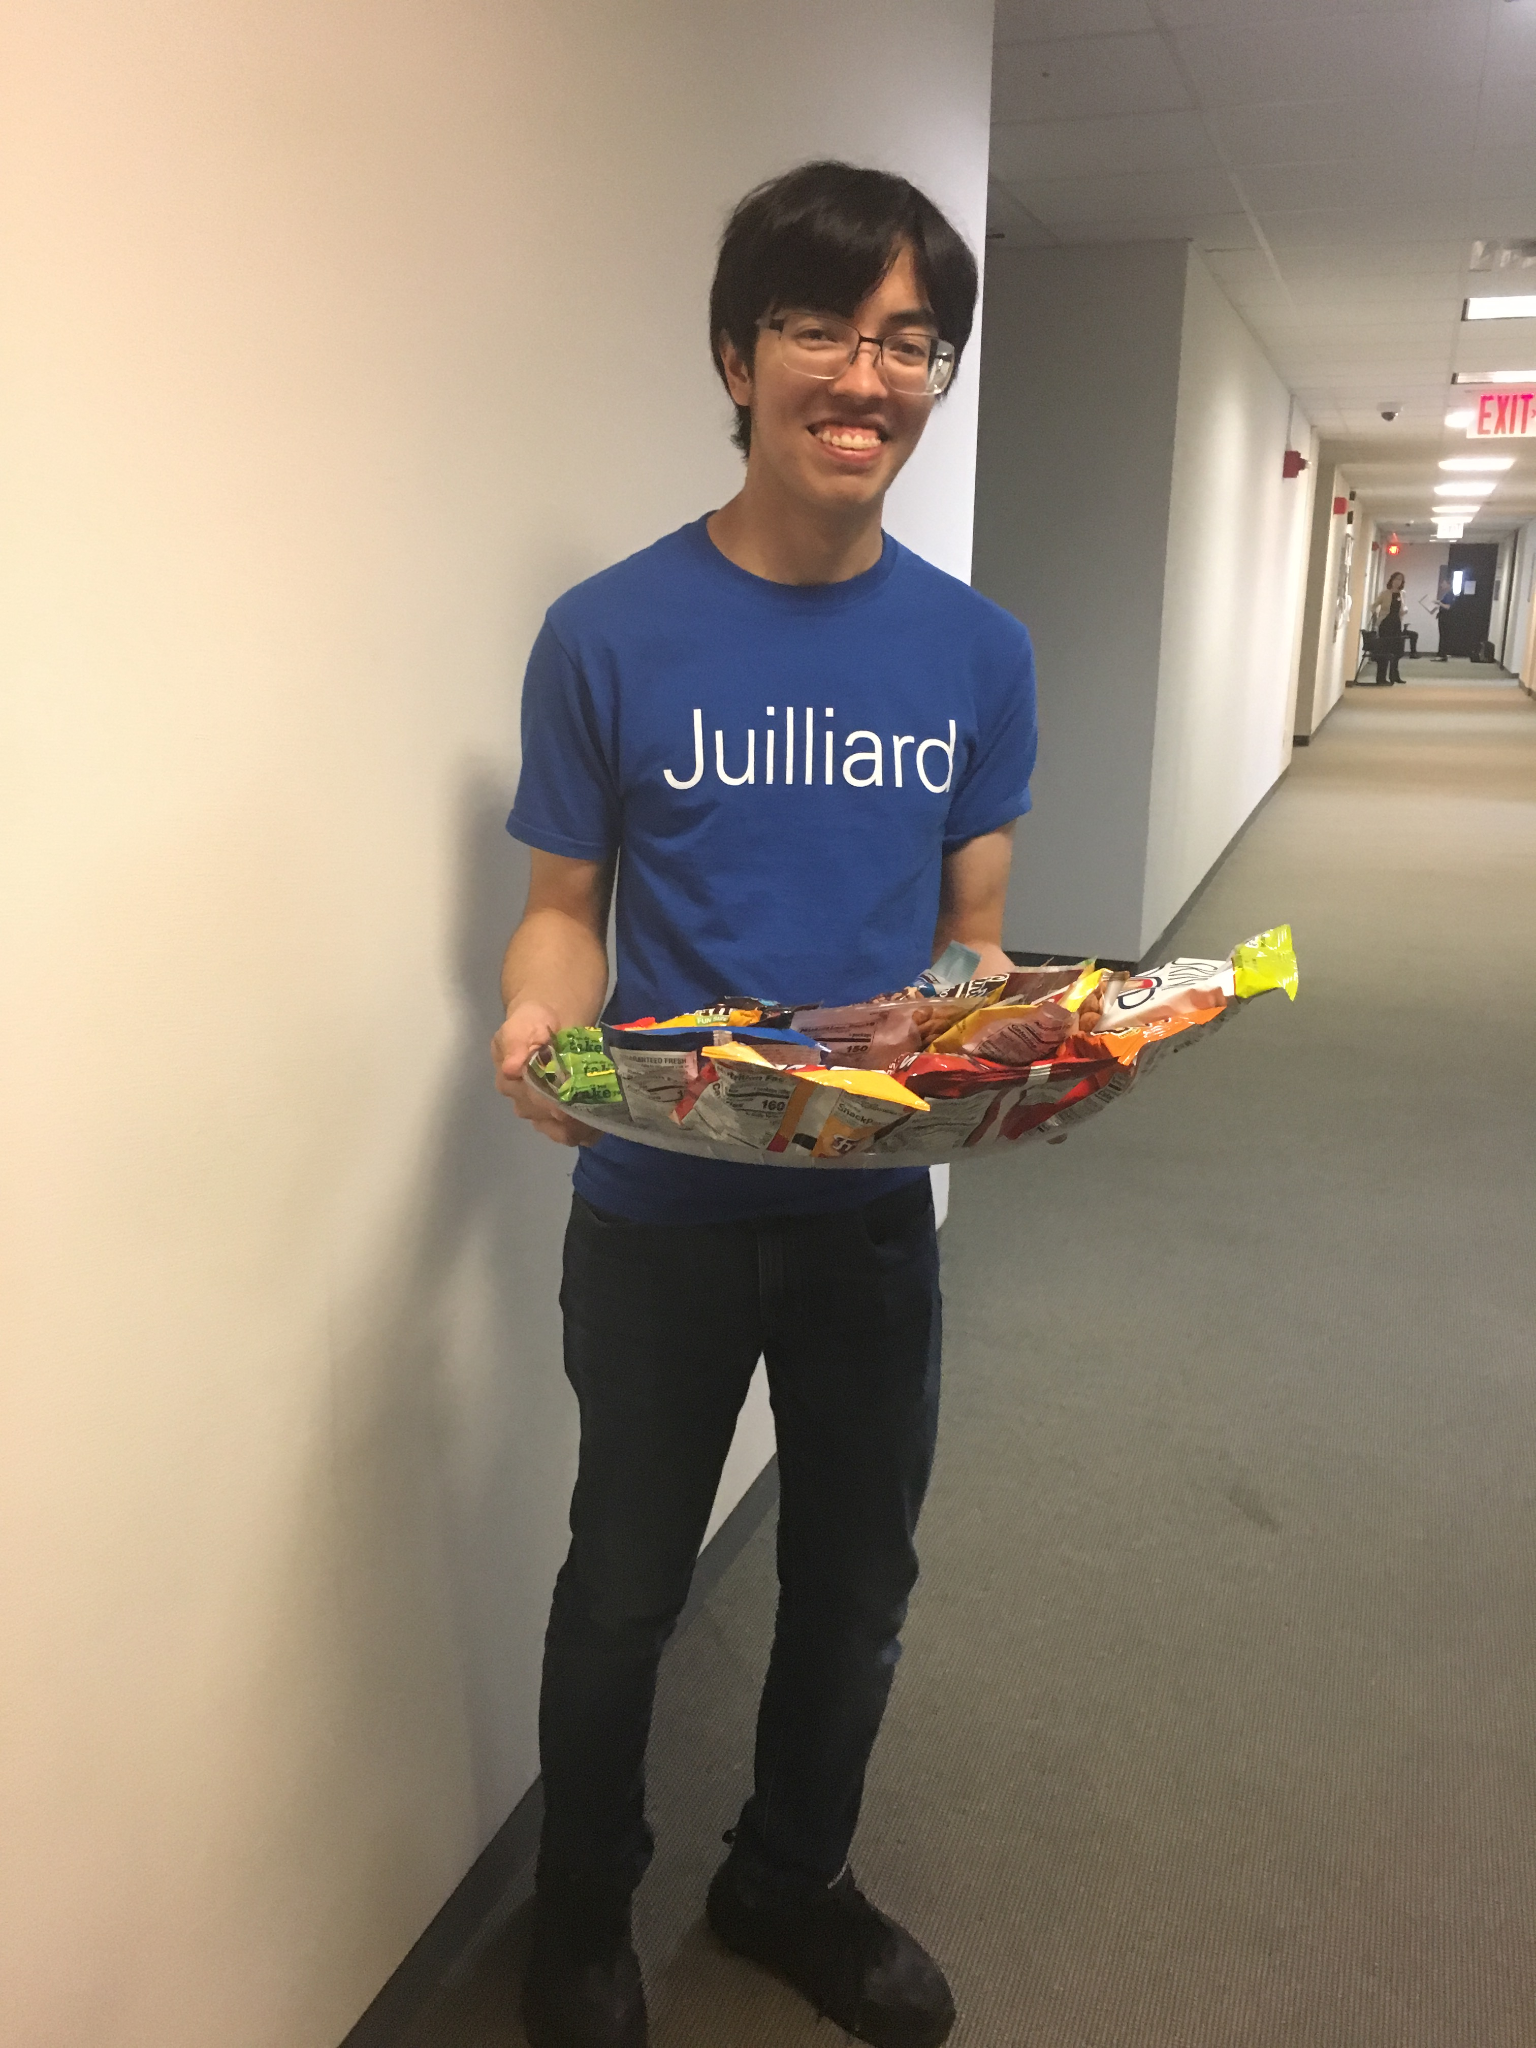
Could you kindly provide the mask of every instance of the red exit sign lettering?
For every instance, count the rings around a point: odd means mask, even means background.
[[[1513,389],[1508,391],[1490,392],[1480,396],[1472,423],[1468,430],[1468,438],[1536,437],[1536,389]]]

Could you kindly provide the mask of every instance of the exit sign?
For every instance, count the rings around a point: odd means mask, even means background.
[[[1468,438],[1536,437],[1536,388],[1522,388],[1485,393],[1478,401],[1472,422],[1468,428]]]

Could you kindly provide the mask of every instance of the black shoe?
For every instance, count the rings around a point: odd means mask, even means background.
[[[938,2048],[953,2027],[956,2009],[947,1982],[937,1964],[910,1935],[863,1897],[848,1870],[830,1887],[799,1894],[789,1903],[771,1900],[746,1886],[729,1857],[711,1884],[707,1902],[708,1923],[725,1946],[781,1975],[826,2017],[874,2048]]]
[[[536,1899],[532,1940],[523,1987],[522,2021],[530,2048],[647,2048],[648,2026],[642,1978],[631,1940],[628,1900],[592,1890]]]

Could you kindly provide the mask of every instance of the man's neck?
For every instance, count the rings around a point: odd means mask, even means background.
[[[883,540],[881,524],[882,501],[848,511],[822,514],[786,497],[750,471],[741,493],[709,518],[707,529],[712,543],[735,565],[768,581],[794,585],[830,584],[848,580],[874,567],[881,559]]]

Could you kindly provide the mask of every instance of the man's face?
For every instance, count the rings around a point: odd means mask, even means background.
[[[880,501],[917,445],[935,401],[931,396],[890,391],[869,347],[829,382],[786,368],[776,331],[761,330],[750,371],[728,343],[722,353],[732,398],[753,411],[749,470],[766,469],[786,494],[818,510],[852,510]],[[879,337],[915,328],[937,331],[916,276],[910,249],[903,245],[885,278],[850,317],[861,334]]]

